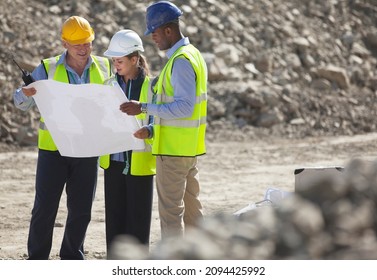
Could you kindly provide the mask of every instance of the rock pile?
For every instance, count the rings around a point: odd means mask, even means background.
[[[374,0],[338,0],[332,1],[310,0],[249,0],[245,1],[231,0],[175,0],[176,4],[182,8],[184,15],[182,19],[183,31],[203,53],[208,64],[209,74],[208,136],[210,140],[239,140],[265,136],[301,137],[324,135],[352,135],[376,130],[377,66],[377,7]],[[130,28],[142,35],[145,28],[144,16],[147,3],[135,1],[103,0],[94,1],[50,0],[39,1],[3,0],[0,4],[1,13],[0,24],[0,60],[0,143],[35,144],[39,114],[37,110],[24,113],[15,109],[12,100],[12,93],[21,83],[19,71],[9,58],[9,53],[14,53],[21,66],[30,71],[44,58],[58,54],[62,51],[59,34],[62,22],[68,17],[75,14],[84,16],[92,23],[96,33],[94,48],[96,54],[103,54],[113,33],[123,28]],[[150,37],[143,37],[147,57],[156,75],[165,59],[164,53],[157,50]]]
[[[183,9],[183,32],[204,53],[209,69],[208,138],[213,141],[240,140],[266,136],[299,137],[326,135],[349,135],[376,131],[377,85],[377,0],[245,0],[175,0],[176,4]],[[175,239],[160,243],[151,255],[147,255],[145,249],[130,241],[119,243],[118,248],[128,250],[113,250],[114,258],[191,259],[377,259],[377,208],[377,163],[357,161],[350,162],[343,175],[336,180],[318,181],[287,199],[277,208],[263,207],[239,217],[222,215],[210,218],[197,229],[188,233],[186,243]],[[130,28],[143,35],[145,9],[148,3],[114,0],[81,1],[65,0],[1,0],[0,5],[0,60],[0,144],[35,145],[39,116],[38,109],[22,112],[14,108],[11,94],[21,83],[20,72],[9,58],[11,52],[24,69],[31,71],[43,58],[55,55],[63,51],[60,41],[59,30],[64,20],[72,15],[82,15],[92,23],[96,33],[95,54],[103,54],[113,33],[123,28]],[[164,53],[157,50],[150,37],[143,37],[146,55],[156,75],[165,60]]]
[[[232,216],[223,214],[208,218],[197,229],[188,231],[184,241],[175,237],[160,241],[148,256],[145,248],[126,238],[120,240],[115,244],[111,257],[117,259],[200,259],[204,260],[219,259],[251,259],[274,260],[279,259],[302,260],[327,259],[332,260],[349,259],[358,260],[377,259],[377,205],[377,162],[364,161],[355,159],[348,164],[343,171],[336,175],[318,177],[281,201],[274,207],[269,206],[259,207],[238,216]]]

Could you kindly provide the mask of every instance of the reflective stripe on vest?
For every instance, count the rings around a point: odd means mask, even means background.
[[[109,59],[105,58],[96,56],[91,56],[93,62],[90,66],[89,71],[89,77],[90,83],[103,84],[104,80],[109,78],[111,71]],[[49,80],[51,79],[62,82],[69,83],[68,74],[64,64],[57,65],[57,61],[59,60],[60,56],[44,59],[42,62],[46,70],[47,75]],[[40,120],[38,141],[38,145],[39,149],[54,151],[58,150],[44,121],[41,116]]]
[[[190,61],[196,76],[196,98],[193,112],[191,117],[168,120],[155,117],[154,128],[154,140],[152,148],[152,154],[157,155],[186,156],[196,156],[206,153],[205,142],[205,136],[207,112],[207,68],[204,60],[201,54],[193,45],[189,44],[178,49],[167,62],[160,75],[157,83],[153,90],[156,92],[156,103],[159,104],[169,103],[174,101],[174,91],[171,82],[171,76],[174,60],[178,58],[184,58]]]
[[[156,174],[156,158],[151,154],[152,149],[151,147],[152,139],[144,139],[145,147],[143,150],[133,150],[131,158],[131,169],[130,174],[136,176],[141,176],[152,175]],[[153,96],[153,92],[150,87],[150,78],[147,76],[144,80],[141,89],[139,101],[143,103],[151,103]],[[100,167],[107,169],[110,165],[110,155],[104,155],[100,157]],[[136,117],[141,124],[141,126],[148,125],[149,118],[149,114],[142,113],[136,116]]]

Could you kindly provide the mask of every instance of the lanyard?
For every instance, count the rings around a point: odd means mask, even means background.
[[[125,161],[126,166],[125,167],[122,173],[125,175],[127,175],[129,171],[130,165],[129,159],[129,155],[128,151],[125,151],[124,154],[126,158]],[[131,92],[132,84],[132,80],[128,80],[130,81],[129,84],[128,95],[128,99],[130,102]],[[127,87],[127,82],[126,84],[126,89]],[[127,97],[127,94],[126,95]]]

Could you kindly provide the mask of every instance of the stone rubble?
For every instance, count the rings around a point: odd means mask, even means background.
[[[283,199],[272,207],[268,205],[254,208],[239,215],[232,215],[221,213],[208,217],[197,228],[188,230],[183,240],[173,236],[158,242],[149,254],[145,247],[126,236],[119,236],[110,253],[111,259],[143,259],[162,260],[166,259],[191,260],[206,260],[223,259],[240,260],[245,259],[258,260],[377,260],[377,209],[376,205],[377,197],[377,162],[354,159],[338,175],[320,176],[316,177],[309,183]]]
[[[309,136],[362,134],[376,130],[377,66],[377,7],[374,0],[336,0],[332,1],[294,0],[285,1],[275,0],[220,0],[191,1],[176,0],[176,4],[182,8],[184,14],[182,18],[183,32],[203,52],[209,68],[208,139],[212,141],[243,140],[265,137],[283,137],[300,138]],[[71,15],[81,15],[89,19],[95,30],[94,53],[102,55],[113,33],[123,28],[130,28],[142,35],[146,50],[145,54],[150,63],[153,74],[157,75],[166,58],[163,52],[157,50],[150,37],[143,36],[145,26],[144,15],[147,4],[134,1],[114,1],[110,0],[86,1],[28,1],[26,6],[23,0],[3,0],[0,5],[2,11],[0,39],[2,43],[0,47],[0,143],[22,145],[36,145],[39,112],[36,108],[28,112],[22,112],[14,108],[12,97],[13,92],[22,82],[20,72],[10,59],[11,52],[21,66],[30,71],[44,58],[58,54],[63,50],[60,41],[60,28],[63,21]]]

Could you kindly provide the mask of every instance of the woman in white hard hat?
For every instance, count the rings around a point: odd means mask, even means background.
[[[141,151],[126,151],[115,154],[100,156],[100,166],[104,169],[106,234],[107,258],[111,259],[112,245],[115,237],[119,235],[126,235],[134,237],[139,243],[149,246],[153,193],[153,177],[155,173],[155,158],[151,153],[152,124],[150,127],[145,144],[145,149]],[[150,80],[147,60],[139,53],[144,51],[142,41],[138,34],[132,30],[126,29],[114,34],[104,55],[112,58],[116,74],[106,83],[121,87],[128,100],[147,101],[152,102],[152,93],[149,89]],[[153,118],[146,114],[141,114],[136,117],[143,126],[152,123]]]

